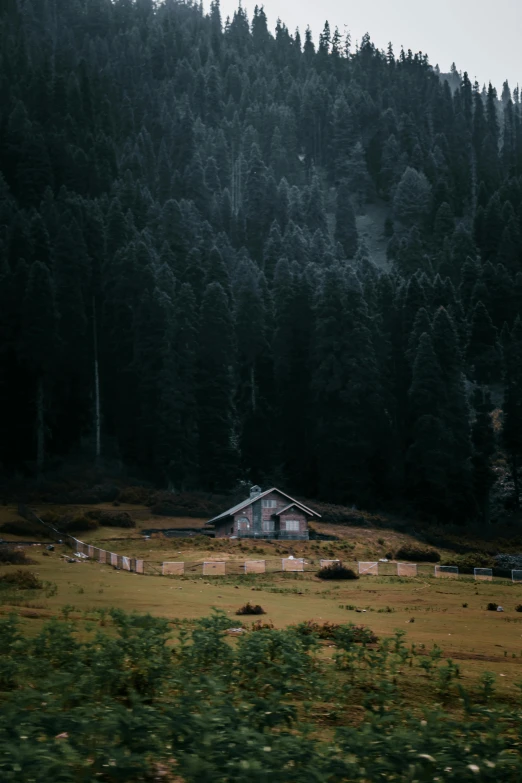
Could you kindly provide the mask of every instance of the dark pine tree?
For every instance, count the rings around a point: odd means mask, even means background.
[[[496,476],[492,466],[492,460],[496,449],[495,434],[491,415],[492,411],[492,406],[490,394],[485,388],[476,391],[474,403],[475,417],[472,428],[473,458],[472,456],[474,493],[481,515],[482,521],[487,525],[490,521],[490,500],[491,490],[496,480]]]
[[[55,293],[54,286],[49,270],[45,264],[37,261],[31,266],[23,303],[23,325],[19,349],[21,361],[30,374],[33,391],[32,400],[34,421],[35,449],[32,453],[35,461],[38,475],[40,475],[44,467],[46,452],[46,436],[50,432],[49,422],[50,402],[53,390],[52,373],[55,362],[55,354],[57,346],[57,324],[58,318],[55,303]]]
[[[504,446],[506,450],[514,486],[514,500],[516,507],[520,508],[520,469],[522,462],[522,322],[518,316],[511,334],[509,346],[504,359],[505,384],[504,411],[504,422],[502,434]]]
[[[353,258],[357,252],[358,242],[358,238],[355,214],[352,203],[349,185],[347,180],[343,179],[339,184],[337,191],[336,210],[335,216],[336,220],[335,226],[335,240],[340,243],[347,259]]]
[[[234,385],[236,357],[234,339],[234,325],[226,293],[217,281],[207,285],[203,296],[199,318],[197,381],[200,483],[208,490],[228,491],[237,477],[237,451],[234,402]]]

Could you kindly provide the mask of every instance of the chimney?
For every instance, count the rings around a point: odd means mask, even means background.
[[[258,485],[255,485],[251,487],[250,492],[250,498],[254,498],[261,494],[262,490],[261,489]]]

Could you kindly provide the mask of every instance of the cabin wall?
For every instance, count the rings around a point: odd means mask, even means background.
[[[287,511],[279,516],[279,527],[278,539],[308,539],[308,522],[306,516],[301,512],[294,508]],[[299,530],[287,530],[286,522],[290,520],[299,522]]]
[[[228,518],[227,520],[214,523],[215,534],[215,538],[219,538],[230,537],[231,535],[235,535],[234,531],[234,523],[232,519]]]
[[[273,518],[276,511],[288,504],[288,499],[275,490],[267,495],[254,501],[251,505],[234,515],[234,535],[246,537],[247,536],[273,537],[277,530],[277,522]],[[270,501],[273,505],[267,505]]]

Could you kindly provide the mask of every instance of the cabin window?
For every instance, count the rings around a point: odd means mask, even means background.
[[[237,521],[237,527],[238,531],[247,530],[248,530],[250,525],[249,520],[248,518],[244,517],[239,517]]]
[[[300,527],[299,520],[286,520],[286,524],[285,522],[287,532],[288,531],[299,531]]]
[[[262,522],[262,531],[265,532],[270,532],[274,530],[274,522],[271,520],[267,520]]]
[[[262,506],[265,508],[276,508],[277,506],[277,500],[273,499],[263,499],[262,502]]]

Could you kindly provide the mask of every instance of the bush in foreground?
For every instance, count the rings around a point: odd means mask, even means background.
[[[15,570],[17,571],[7,573],[0,576],[0,585],[13,587],[26,590],[43,589],[44,585],[33,572],[20,569]]]
[[[266,614],[265,610],[259,605],[252,605],[249,601],[245,605],[236,611],[236,615],[259,615]]]
[[[263,631],[267,630],[270,631],[274,630],[274,625],[272,621],[265,622],[261,620],[256,620],[251,627],[251,631]]]
[[[316,575],[319,578],[325,580],[350,580],[359,579],[359,575],[351,569],[346,567],[341,564],[335,564],[326,566],[318,571]]]
[[[400,547],[395,553],[395,559],[400,560],[406,560],[420,563],[421,562],[430,562],[435,563],[440,562],[441,556],[435,549],[427,549],[407,544]]]
[[[377,643],[379,640],[373,631],[367,627],[362,625],[332,623],[328,621],[322,624],[312,620],[309,620],[290,627],[290,629],[303,638],[315,637],[316,639],[331,640],[336,642],[342,649],[347,649],[354,644],[360,644],[365,645]]]
[[[231,645],[226,633],[238,621],[220,612],[184,625],[173,637],[167,620],[112,610],[99,618],[111,628],[83,634],[74,619],[52,620],[28,635],[14,617],[0,618],[1,661],[0,672],[0,761],[2,779],[11,783],[98,780],[108,783],[139,783],[156,780],[202,783],[206,781],[290,783],[391,780],[497,781],[519,783],[521,758],[519,740],[522,723],[516,703],[495,688],[495,676],[485,671],[479,687],[460,683],[458,665],[440,659],[440,648],[420,654],[405,644],[403,630],[379,642],[370,630],[344,624],[335,630],[333,657],[324,656],[310,627],[240,634]],[[430,710],[427,701],[440,702],[441,693],[454,701],[465,698],[468,712],[443,711],[439,705]],[[419,685],[418,695],[413,701],[403,687],[414,677]],[[399,674],[408,661],[408,676]]]
[[[494,602],[489,602],[487,605],[487,610],[490,611],[497,611],[498,607],[498,604]]]

